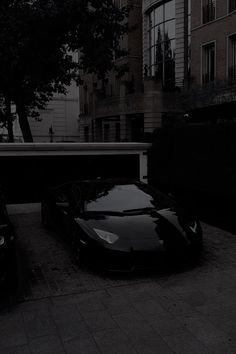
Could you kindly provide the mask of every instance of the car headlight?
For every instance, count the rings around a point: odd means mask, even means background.
[[[108,243],[111,244],[115,243],[118,239],[119,238],[118,235],[117,235],[113,233],[102,230],[95,228],[93,228],[93,229],[99,237]]]
[[[0,235],[0,246],[4,245],[5,243],[5,237],[2,235]]]

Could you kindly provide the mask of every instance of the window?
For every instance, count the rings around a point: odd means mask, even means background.
[[[211,83],[215,81],[215,43],[213,42],[208,44],[207,44],[202,47],[202,82],[203,84],[207,84]]]
[[[202,0],[202,19],[204,25],[206,23],[212,21],[215,19],[215,0]]]
[[[228,77],[230,82],[235,82],[236,80],[236,34],[233,35],[229,37],[228,56]]]
[[[149,41],[148,52],[149,64],[147,70],[148,76],[151,76],[162,82],[163,86],[167,88],[171,88],[175,86],[175,0],[171,0],[154,9],[149,13],[148,18],[149,22],[148,35],[148,43]]]
[[[236,10],[236,0],[229,0],[229,12],[231,12],[235,10]]]

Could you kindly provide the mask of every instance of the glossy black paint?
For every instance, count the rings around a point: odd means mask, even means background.
[[[7,285],[11,286],[17,280],[15,279],[16,273],[16,255],[15,234],[13,226],[9,218],[3,196],[0,192],[0,285],[6,286]]]
[[[170,198],[149,186],[140,182],[117,180],[97,180],[89,181],[72,182],[50,190],[45,195],[42,205],[42,221],[45,226],[53,226],[60,230],[62,235],[73,244],[74,249],[85,258],[96,260],[108,270],[132,270],[136,268],[145,268],[157,264],[163,259],[182,258],[186,256],[200,253],[202,246],[202,232],[200,224],[190,213],[185,211]]]

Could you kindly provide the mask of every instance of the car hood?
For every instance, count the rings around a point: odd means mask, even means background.
[[[87,234],[92,237],[94,236],[94,229],[97,229],[116,234],[119,238],[113,245],[109,245],[111,248],[141,250],[157,248],[163,249],[167,244],[182,243],[187,242],[187,235],[185,229],[188,221],[173,208],[158,210],[159,211],[153,210],[148,212],[144,212],[136,215],[125,213],[121,215],[106,215],[102,214],[92,215],[88,218],[75,218],[79,225],[85,229]]]

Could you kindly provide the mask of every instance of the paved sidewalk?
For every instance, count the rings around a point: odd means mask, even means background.
[[[162,354],[175,353],[236,353],[236,236],[208,225],[203,225],[205,237],[205,249],[202,261],[194,268],[154,272],[144,272],[139,274],[110,276],[101,272],[96,272],[91,269],[80,269],[74,264],[69,249],[51,232],[47,232],[41,227],[39,211],[35,205],[31,207],[9,208],[12,220],[16,226],[23,257],[25,257],[26,287],[18,304],[3,308],[0,313],[0,353],[44,353],[52,354],[69,353],[158,353]]]

